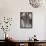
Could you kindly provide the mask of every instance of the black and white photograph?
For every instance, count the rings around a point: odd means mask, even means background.
[[[32,28],[32,12],[20,12],[20,28]]]

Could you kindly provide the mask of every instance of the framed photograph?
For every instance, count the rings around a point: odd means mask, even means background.
[[[20,28],[32,28],[32,12],[20,12]]]

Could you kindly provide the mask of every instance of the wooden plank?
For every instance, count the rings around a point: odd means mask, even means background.
[[[24,43],[24,46],[28,46],[28,43]]]

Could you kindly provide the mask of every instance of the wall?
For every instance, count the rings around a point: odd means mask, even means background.
[[[0,0],[0,20],[2,16],[3,18],[4,16],[8,17],[12,17],[13,19],[12,25],[10,31],[7,32],[9,33],[15,38],[18,40],[26,40],[30,38],[28,37],[32,37],[35,33],[36,34],[38,39],[40,40],[44,40],[45,38],[45,33],[46,35],[45,30],[46,30],[45,27],[45,20],[46,22],[45,18],[46,12],[45,14],[46,11],[46,9],[43,3],[43,7],[37,8],[35,8],[31,7],[28,0]],[[33,14],[33,28],[29,29],[21,29],[20,26],[20,12],[32,12]],[[2,35],[2,33],[5,34],[1,31],[0,30],[0,35]],[[4,39],[4,37],[0,36],[0,39]]]

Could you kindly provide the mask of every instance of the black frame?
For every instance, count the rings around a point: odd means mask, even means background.
[[[32,12],[20,12],[20,28],[32,28],[33,25],[32,24],[33,20],[32,22],[33,18],[33,13]],[[28,15],[31,13],[31,27],[22,27],[21,24],[21,17],[23,13],[27,13],[26,14],[28,13]]]

